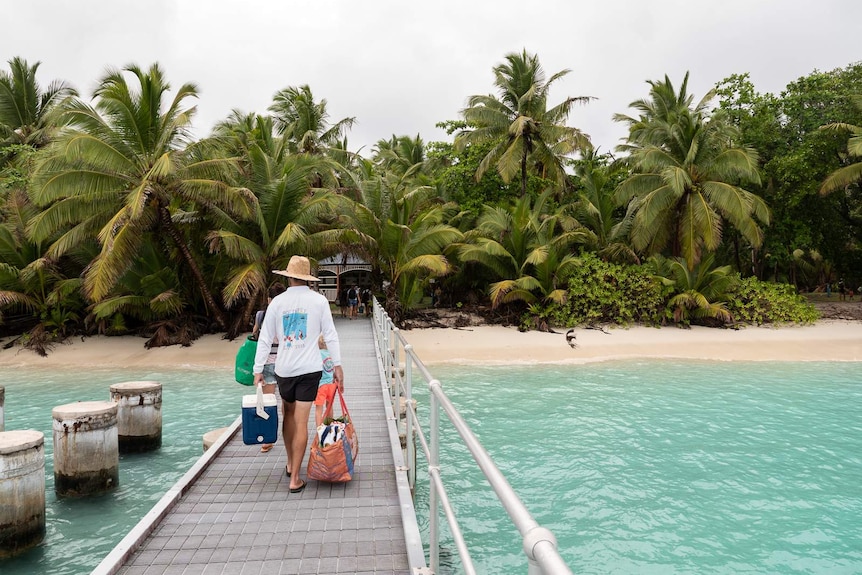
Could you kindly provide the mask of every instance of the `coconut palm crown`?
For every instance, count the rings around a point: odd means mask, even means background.
[[[0,144],[23,144],[38,148],[47,144],[60,123],[58,115],[61,105],[66,99],[77,95],[76,91],[63,81],[53,81],[43,90],[37,81],[36,74],[41,62],[30,65],[23,59],[16,57],[9,61],[10,72],[0,71]]]
[[[837,169],[828,176],[821,186],[820,193],[825,195],[854,183],[862,181],[862,162],[855,162]],[[847,155],[853,158],[862,158],[862,127],[845,123],[834,123],[821,127],[825,130],[841,131],[849,133],[849,138],[847,144]],[[855,96],[852,103],[862,112],[862,96]]]
[[[31,194],[36,205],[45,209],[29,223],[28,231],[37,239],[50,237],[58,231],[62,232],[49,250],[49,254],[58,257],[91,238],[97,237],[101,250],[84,273],[84,290],[90,300],[96,302],[104,299],[132,264],[143,242],[155,234],[168,254],[182,270],[187,270],[203,297],[209,312],[222,328],[226,324],[221,305],[216,301],[196,259],[174,216],[174,212],[181,209],[186,214],[216,206],[231,213],[250,214],[256,199],[246,190],[233,188],[225,183],[225,172],[235,168],[233,160],[206,158],[190,144],[188,130],[195,107],[186,107],[186,100],[198,96],[194,84],[183,84],[168,101],[169,86],[160,67],[155,63],[146,71],[132,64],[121,70],[109,70],[95,90],[95,106],[75,100],[64,113],[71,127],[46,149],[46,155],[37,169]]]
[[[519,176],[522,196],[526,195],[528,171],[533,170],[540,176],[553,181],[562,188],[565,184],[566,178],[564,163],[566,157],[585,146],[589,141],[588,137],[576,128],[565,125],[573,105],[587,102],[590,97],[571,97],[548,109],[548,95],[550,87],[558,80],[568,74],[569,70],[558,71],[547,80],[537,55],[529,54],[525,50],[520,53],[511,53],[505,56],[505,62],[496,66],[494,72],[498,95],[473,95],[468,100],[468,107],[461,111],[469,127],[456,135],[455,144],[461,149],[472,144],[495,143],[481,162],[476,173],[477,182],[490,167],[495,168],[506,183]]]
[[[759,183],[758,160],[755,150],[735,144],[739,138],[737,130],[717,114],[709,118],[706,107],[713,94],[708,94],[696,105],[692,106],[692,96],[687,93],[688,73],[678,93],[668,78],[650,82],[650,97],[630,104],[639,112],[638,118],[618,114],[614,119],[629,124],[628,141],[617,149],[629,153],[628,161],[635,172],[616,189],[617,200],[621,203],[637,202],[631,230],[631,240],[634,248],[649,255],[669,248],[672,255],[683,257],[691,269],[701,260],[703,250],[713,252],[720,245],[725,222],[732,224],[753,247],[761,246],[763,234],[760,224],[768,224],[771,215],[763,199],[741,186]]]

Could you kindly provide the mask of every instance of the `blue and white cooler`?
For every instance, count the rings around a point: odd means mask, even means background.
[[[242,399],[242,422],[243,442],[247,445],[257,445],[265,443],[275,443],[277,439],[278,421],[276,394],[264,394],[259,386],[255,395],[244,395]]]

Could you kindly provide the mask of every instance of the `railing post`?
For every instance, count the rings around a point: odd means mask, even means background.
[[[390,335],[391,323],[387,321],[384,326],[383,335],[383,347],[382,351],[384,362],[384,373],[387,374],[387,385],[390,385],[391,381],[388,375],[390,373],[391,365],[390,342]],[[389,391],[391,400],[391,388],[390,386]]]
[[[406,445],[408,476],[408,481],[411,491],[415,494],[416,458],[416,451],[414,439],[414,426],[415,424],[411,407],[413,406],[412,385],[412,344],[406,344],[404,349],[405,353],[405,372],[404,376],[406,409]]]
[[[433,573],[440,574],[439,565],[439,502],[435,482],[429,480],[429,531],[430,565]],[[429,382],[430,398],[429,416],[430,434],[430,443],[429,448],[430,452],[429,469],[439,469],[439,401],[436,396],[435,387],[441,387],[438,379],[433,379]]]
[[[400,414],[400,407],[398,399],[400,396],[400,391],[397,384],[398,380],[398,373],[397,371],[400,367],[400,357],[399,350],[400,340],[398,336],[400,331],[398,327],[393,327],[392,348],[393,362],[392,371],[389,375],[392,386],[392,394],[393,412]]]
[[[394,343],[393,355],[394,369],[399,369],[400,361],[399,345],[400,341],[398,337],[400,330],[397,326],[393,330],[393,345]],[[395,373],[393,370],[393,376]]]
[[[374,298],[374,321],[376,322],[377,332],[377,338],[376,342],[378,345],[378,350],[380,347],[380,336],[381,336],[385,320],[383,307]]]

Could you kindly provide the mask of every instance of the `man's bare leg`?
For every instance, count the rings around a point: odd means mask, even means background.
[[[289,457],[289,466],[291,472],[290,489],[296,488],[302,486],[302,481],[299,477],[299,472],[308,444],[308,422],[312,405],[312,401],[295,401],[291,406],[291,419],[290,428],[291,434],[290,439],[291,445],[291,449]]]
[[[293,433],[291,425],[293,418],[294,403],[289,403],[286,401],[282,400],[283,412],[282,431],[286,455],[286,464],[285,468],[288,473],[292,473],[290,468],[291,454],[291,438],[293,437]]]

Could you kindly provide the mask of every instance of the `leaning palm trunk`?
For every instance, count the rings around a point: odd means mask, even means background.
[[[227,329],[227,322],[223,312],[210,291],[199,268],[186,243],[180,235],[170,216],[168,209],[161,205],[158,209],[161,223],[179,250],[182,257],[188,266],[198,285],[207,306],[221,329]]]
[[[239,317],[233,319],[226,335],[226,338],[231,340],[237,337],[242,333],[248,331],[247,327],[252,324],[251,319],[255,311],[263,306],[257,293],[250,297],[243,307],[243,310]]]
[[[398,296],[397,290],[394,284],[391,284],[385,288],[385,309],[391,320],[396,326],[400,326],[403,319],[403,310],[401,302]]]

